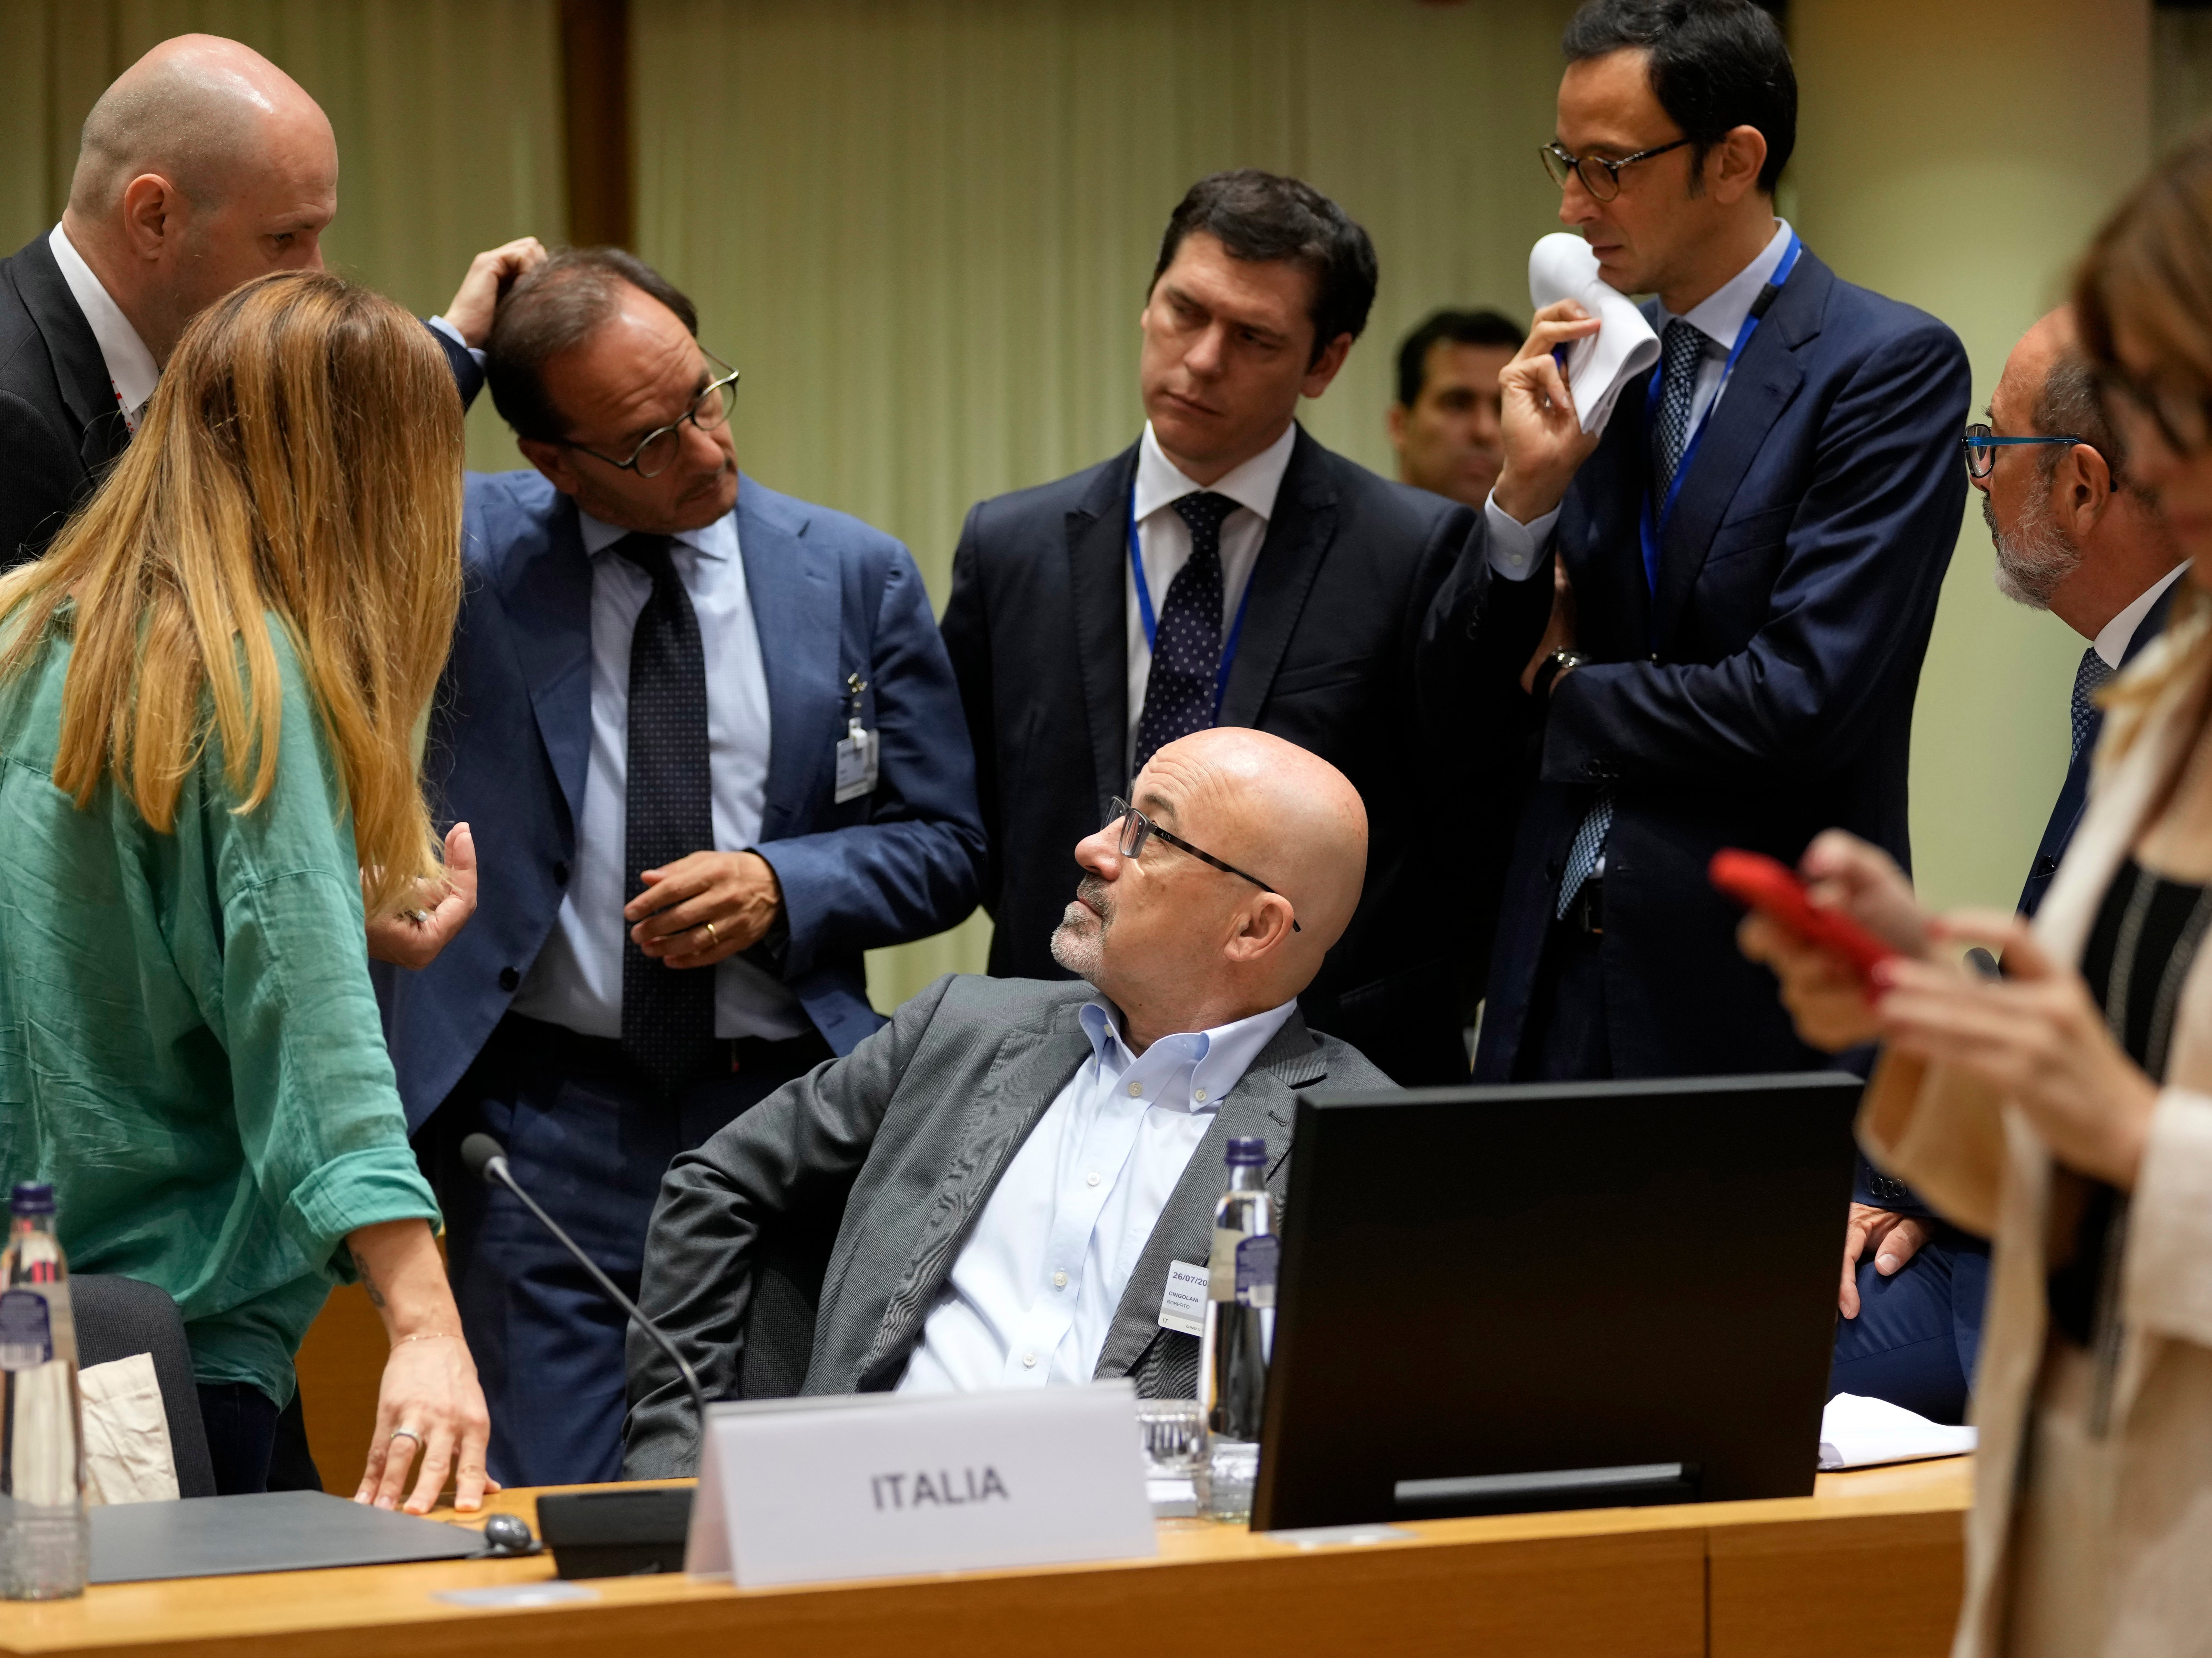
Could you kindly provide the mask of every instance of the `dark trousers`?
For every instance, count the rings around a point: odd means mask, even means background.
[[[1896,1275],[1884,1278],[1869,1256],[1856,1269],[1861,1311],[1856,1319],[1838,1321],[1829,1390],[1881,1399],[1946,1424],[1965,1422],[1979,1342],[1989,1267],[1989,1245],[1954,1229],[1937,1223],[1935,1235]]]
[[[1601,962],[1602,932],[1591,930],[1590,920],[1602,915],[1598,881],[1591,881],[1566,919],[1554,921],[1547,933],[1512,1072],[1516,1082],[1601,1081],[1613,1076]]]
[[[269,1491],[321,1490],[321,1481],[307,1446],[301,1397],[295,1389],[291,1403],[280,1411],[262,1390],[249,1383],[201,1384],[196,1389],[218,1495],[257,1493]]]
[[[832,1054],[819,1036],[732,1044],[737,1066],[667,1094],[633,1070],[616,1043],[509,1014],[501,1023],[474,1066],[417,1137],[417,1149],[445,1212],[449,1274],[493,1420],[488,1470],[507,1486],[599,1482],[619,1478],[625,1410],[625,1316],[509,1192],[478,1182],[462,1166],[459,1147],[469,1133],[487,1131],[503,1144],[512,1175],[628,1296],[638,1294],[646,1237],[662,1176],[677,1154],[696,1147],[754,1103]]]

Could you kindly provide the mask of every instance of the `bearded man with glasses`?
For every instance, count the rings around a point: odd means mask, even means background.
[[[491,1475],[507,1485],[609,1480],[618,1472],[623,1406],[623,1323],[553,1241],[462,1168],[459,1142],[482,1130],[501,1140],[517,1175],[610,1274],[635,1291],[653,1198],[671,1159],[701,1143],[792,1077],[852,1049],[883,1023],[867,999],[862,952],[943,931],[974,908],[983,840],[961,705],[919,571],[903,546],[849,517],[781,495],[739,474],[731,428],[738,374],[699,344],[692,303],[654,270],[617,249],[556,252],[501,300],[487,346],[486,381],[533,471],[469,477],[465,519],[465,598],[425,755],[429,793],[448,817],[469,820],[485,853],[477,923],[420,971],[385,970],[380,987],[400,1092],[447,1220],[449,1267],[494,1416]],[[811,1299],[824,1251],[821,1242],[787,1234],[767,1250],[758,1291],[766,1317]]]

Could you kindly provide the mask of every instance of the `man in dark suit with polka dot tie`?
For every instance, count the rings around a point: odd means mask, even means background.
[[[1372,829],[1367,881],[1358,914],[1300,1002],[1309,1023],[1352,1043],[1403,1084],[1464,1080],[1462,1041],[1486,947],[1445,856],[1447,749],[1418,727],[1412,661],[1425,610],[1472,524],[1467,508],[1382,478],[1321,446],[1297,424],[1298,401],[1326,392],[1365,324],[1377,276],[1370,239],[1336,204],[1298,180],[1247,169],[1200,179],[1173,212],[1140,320],[1146,430],[1128,451],[1073,477],[979,504],[966,520],[943,628],[965,705],[991,851],[983,898],[996,923],[989,969],[997,976],[1060,977],[1048,942],[1068,903],[1075,844],[1105,822],[1111,802],[1158,746],[1215,725],[1253,726],[1307,748],[1342,769],[1363,795]]]

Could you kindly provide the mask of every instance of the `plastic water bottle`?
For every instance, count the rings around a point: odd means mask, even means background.
[[[1228,1187],[1216,1206],[1209,1263],[1209,1302],[1200,1370],[1211,1438],[1205,1508],[1210,1518],[1233,1521],[1249,1520],[1255,1479],[1273,1317],[1279,1245],[1272,1224],[1272,1201],[1264,1187],[1267,1142],[1259,1137],[1237,1137],[1228,1140]]]
[[[51,1185],[26,1183],[13,1187],[9,1238],[0,1271],[0,1382],[4,1382],[4,1436],[0,1436],[0,1593],[14,1600],[45,1600],[81,1595],[87,1582],[89,1550],[76,1346],[64,1253],[55,1233],[55,1201]]]

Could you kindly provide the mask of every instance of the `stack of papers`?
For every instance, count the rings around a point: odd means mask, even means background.
[[[1657,337],[1634,302],[1601,279],[1596,258],[1582,236],[1569,233],[1556,233],[1540,239],[1528,258],[1531,304],[1539,308],[1563,299],[1573,300],[1603,325],[1597,334],[1577,341],[1565,349],[1564,372],[1584,433],[1596,433],[1605,427],[1622,389],[1656,364],[1662,350]]]
[[[1864,1396],[1839,1394],[1830,1400],[1823,1412],[1818,1468],[1826,1471],[1948,1456],[1972,1452],[1977,1445],[1977,1430],[1971,1426],[1945,1426],[1895,1405]]]

